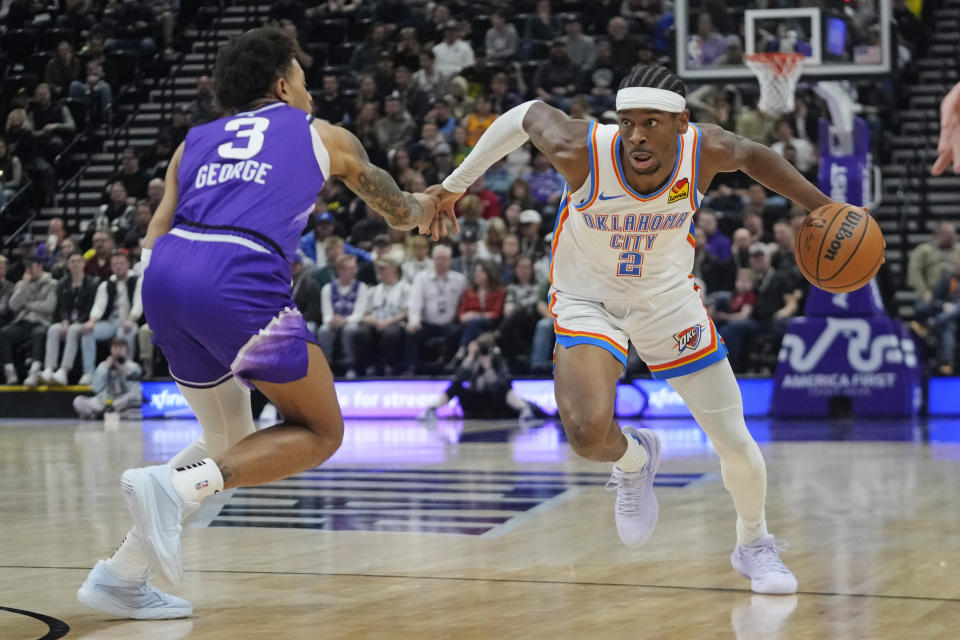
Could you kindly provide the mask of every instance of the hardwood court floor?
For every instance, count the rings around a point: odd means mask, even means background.
[[[643,549],[632,551],[620,546],[613,521],[613,495],[602,490],[609,467],[577,459],[553,423],[523,430],[510,423],[349,422],[344,447],[327,466],[272,486],[234,492],[221,512],[206,513],[184,536],[185,583],[171,591],[194,602],[192,619],[159,622],[115,620],[79,605],[73,594],[94,562],[108,554],[128,528],[117,480],[124,467],[165,460],[199,433],[193,421],[128,422],[108,433],[100,423],[10,422],[0,424],[0,636],[7,640],[63,637],[92,639],[397,638],[772,639],[951,639],[960,637],[960,421],[917,423],[750,423],[766,455],[769,473],[768,519],[773,532],[791,542],[782,555],[800,581],[801,594],[789,597],[755,596],[729,565],[735,512],[719,480],[719,464],[705,438],[690,420],[644,422],[661,433],[665,454],[657,489],[661,511],[657,532]],[[50,617],[46,622],[9,609]]]

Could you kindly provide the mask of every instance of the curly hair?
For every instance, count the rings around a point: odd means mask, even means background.
[[[284,33],[275,27],[264,27],[250,30],[232,39],[218,50],[214,71],[214,80],[217,101],[222,108],[229,111],[238,111],[258,99],[268,96],[274,83],[289,72],[295,56],[293,41]]]

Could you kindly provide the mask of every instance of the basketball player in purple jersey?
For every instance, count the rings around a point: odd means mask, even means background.
[[[127,470],[120,483],[135,525],[111,558],[97,563],[77,594],[82,603],[112,615],[136,618],[174,618],[191,614],[190,603],[161,592],[147,582],[149,565],[177,584],[183,572],[180,557],[181,520],[209,495],[228,488],[265,484],[322,464],[341,446],[343,426],[331,372],[326,360],[291,297],[291,261],[308,216],[326,179],[337,177],[396,228],[439,234],[443,215],[434,196],[402,192],[387,173],[371,164],[358,140],[346,130],[312,118],[313,104],[290,39],[277,29],[265,28],[246,32],[219,49],[214,73],[218,103],[234,114],[192,129],[175,153],[166,175],[166,190],[144,242],[144,310],[177,383],[201,423],[203,435],[166,465]],[[277,407],[285,422],[255,433],[249,406],[249,386],[259,388]]]
[[[719,172],[743,171],[762,184],[811,210],[832,202],[776,152],[715,126],[690,124],[683,82],[664,67],[640,64],[624,80],[617,94],[618,125],[601,125],[573,119],[540,101],[526,102],[498,117],[459,167],[442,184],[428,189],[449,208],[490,165],[530,140],[565,178],[569,188],[561,203],[553,240],[550,311],[554,314],[556,335],[555,376],[557,405],[570,446],[587,459],[615,462],[609,487],[617,487],[615,518],[620,539],[628,546],[642,545],[652,534],[659,515],[652,483],[660,460],[660,441],[652,430],[627,428],[625,434],[614,419],[615,388],[626,360],[628,342],[632,342],[655,378],[668,380],[710,438],[720,458],[723,481],[735,504],[737,544],[730,560],[757,593],[795,593],[798,581],[780,559],[774,537],[767,532],[765,518],[766,471],[762,453],[745,426],[740,392],[723,345],[693,283],[694,237],[692,219],[710,182]]]

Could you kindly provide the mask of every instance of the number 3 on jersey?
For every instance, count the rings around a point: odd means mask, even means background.
[[[640,277],[642,273],[643,254],[638,252],[622,252],[619,256],[619,261],[617,273],[618,277]]]
[[[224,158],[238,160],[247,160],[259,153],[262,148],[264,141],[263,133],[268,127],[270,123],[269,119],[261,117],[245,117],[229,120],[225,125],[225,131],[236,131],[236,138],[247,138],[247,145],[243,147],[235,147],[233,142],[222,143],[218,148],[219,155]],[[251,128],[240,128],[249,126]]]

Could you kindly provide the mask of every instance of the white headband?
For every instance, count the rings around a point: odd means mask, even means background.
[[[686,107],[686,102],[684,97],[675,92],[661,89],[645,87],[629,87],[618,90],[616,97],[616,107],[617,111],[628,109],[652,109],[675,113],[681,113]]]

